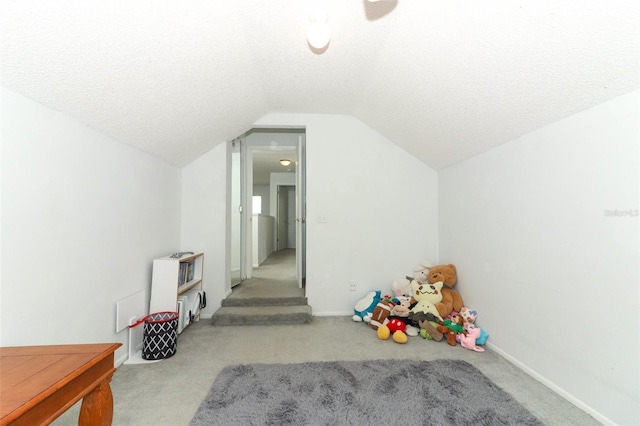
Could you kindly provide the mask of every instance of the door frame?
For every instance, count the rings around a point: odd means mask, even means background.
[[[242,140],[241,160],[244,171],[242,184],[243,192],[243,200],[242,223],[241,227],[243,232],[242,245],[242,253],[241,276],[243,280],[252,278],[253,263],[252,258],[252,201],[251,197],[253,184],[253,150],[264,150],[269,148],[270,144],[249,144],[246,137],[253,133],[258,133],[262,130],[269,133],[277,133],[279,129],[284,133],[294,132],[299,134],[297,143],[290,148],[295,148],[297,155],[296,180],[296,205],[302,205],[302,210],[296,210],[296,218],[304,225],[307,219],[300,215],[300,211],[305,212],[306,208],[306,154],[305,150],[306,132],[306,127],[285,128],[279,127],[267,127],[263,128],[254,128],[237,138]],[[296,269],[298,283],[300,287],[304,286],[306,271],[306,226],[302,226],[300,232],[297,228],[297,235],[300,234],[301,242],[296,241]],[[227,244],[227,256],[230,256],[230,244]],[[298,179],[303,184],[298,189]]]
[[[246,231],[244,228],[244,194],[246,189],[244,186],[244,143],[242,138],[236,138],[228,143],[229,154],[228,158],[230,167],[229,176],[230,181],[229,186],[228,210],[230,215],[228,236],[229,240],[228,259],[229,276],[228,281],[230,289],[242,282],[244,274],[243,261],[244,254],[243,249],[244,235]],[[239,256],[237,277],[233,272],[234,266],[233,257],[236,253]],[[234,215],[237,215],[239,221],[238,224],[237,234],[234,235]],[[238,157],[234,158],[235,153]],[[237,190],[237,194],[233,193]]]
[[[306,283],[306,132],[298,136],[297,153],[296,182],[295,190],[296,194],[295,200],[296,206],[296,217],[295,221],[296,233],[296,277],[299,288],[304,288]]]

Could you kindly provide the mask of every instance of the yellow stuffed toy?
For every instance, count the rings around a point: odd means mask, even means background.
[[[444,283],[442,282],[438,282],[430,284],[420,282],[416,280],[412,281],[413,297],[417,303],[412,307],[410,317],[413,323],[416,324],[425,319],[431,320],[434,318],[439,321],[443,321],[443,319],[436,308],[436,304],[442,300],[442,290]]]

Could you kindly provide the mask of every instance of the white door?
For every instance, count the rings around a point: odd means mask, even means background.
[[[242,227],[242,155],[241,142],[239,139],[231,142],[230,151],[231,149],[231,200],[230,209],[231,219],[230,264],[230,286],[233,287],[241,283],[242,275],[242,256],[243,246],[242,242],[243,238]]]
[[[296,276],[299,288],[302,288],[305,280],[306,270],[305,260],[306,254],[306,202],[305,155],[305,150],[304,137],[299,135],[298,142],[296,176],[296,232]]]
[[[289,249],[296,249],[296,220],[295,222],[296,214],[296,190],[295,186],[287,186],[285,187],[288,199],[287,204],[288,204],[286,225],[287,227],[287,242],[286,247]]]

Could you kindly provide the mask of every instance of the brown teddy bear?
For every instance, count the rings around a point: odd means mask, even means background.
[[[457,271],[455,265],[451,264],[439,265],[431,267],[428,277],[428,282],[432,284],[438,282],[444,282],[445,285],[441,289],[442,297],[441,302],[437,303],[436,307],[442,318],[447,317],[453,311],[459,312],[463,306],[463,302],[461,297],[457,291],[453,289],[457,281]]]

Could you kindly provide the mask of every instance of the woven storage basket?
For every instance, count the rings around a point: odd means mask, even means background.
[[[177,351],[177,340],[178,312],[158,312],[150,314],[144,318],[144,326],[143,339],[142,358],[146,360],[158,360],[168,358],[174,355]]]

